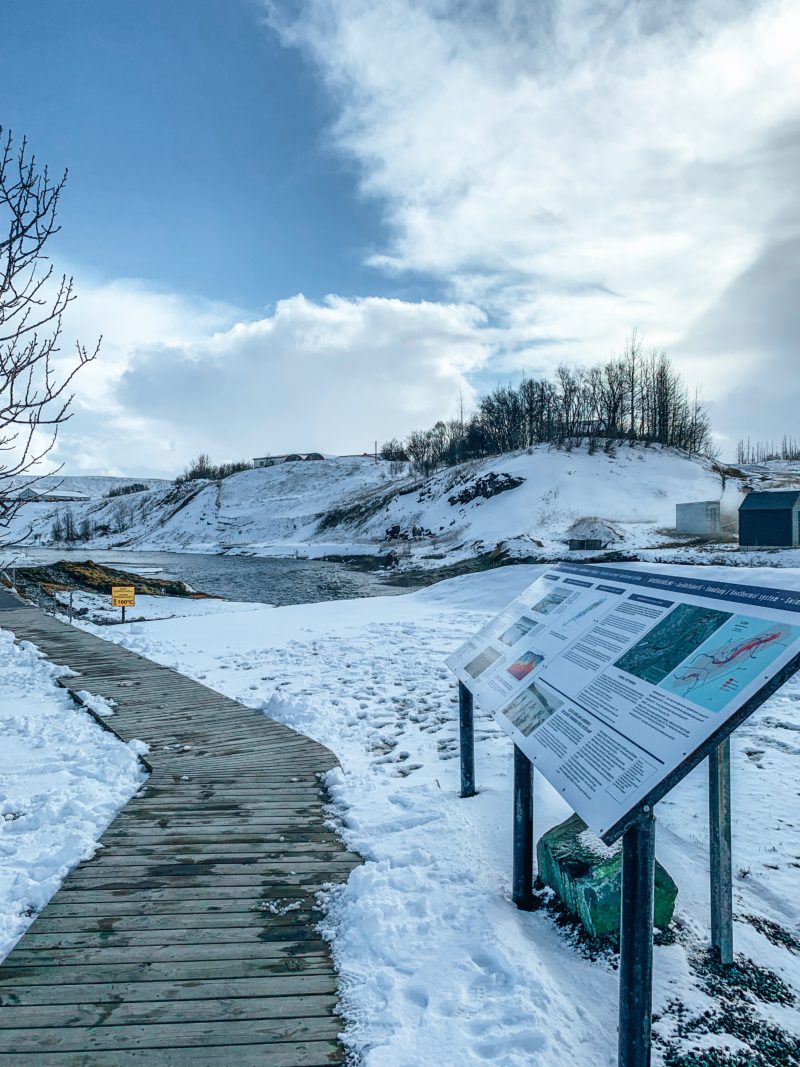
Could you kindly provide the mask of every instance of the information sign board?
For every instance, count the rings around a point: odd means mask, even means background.
[[[800,650],[800,593],[710,581],[668,573],[561,564],[549,570],[447,659],[448,664],[589,827],[610,843],[625,829],[625,816],[652,796],[657,799],[697,762],[705,742],[721,739],[755,698],[788,667],[794,669]]]
[[[112,589],[112,607],[131,607],[135,606],[135,586],[114,586]]]

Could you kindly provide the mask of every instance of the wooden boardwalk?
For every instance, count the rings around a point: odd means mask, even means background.
[[[72,691],[84,690],[117,702],[110,725],[123,739],[140,738],[150,746],[148,782],[107,828],[96,856],[76,867],[0,968],[0,1065],[32,1067],[124,1067],[129,1064],[253,1067],[289,1067],[344,1063],[345,1054],[337,1039],[335,974],[327,946],[316,930],[315,892],[326,883],[343,881],[359,861],[325,825],[324,794],[317,776],[337,764],[326,748],[167,668],[48,617],[0,591],[0,627],[36,644],[48,658],[80,673],[63,681]]]

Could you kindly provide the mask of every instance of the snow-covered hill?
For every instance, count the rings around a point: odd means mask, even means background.
[[[393,473],[389,463],[358,457],[286,464],[243,472],[220,482],[197,481],[178,486],[163,483],[146,492],[70,505],[76,525],[88,518],[96,532],[85,547],[104,548],[123,545],[139,549],[313,556],[394,552],[403,560],[429,566],[464,559],[500,546],[513,556],[563,552],[570,537],[601,536],[611,549],[643,549],[674,540],[675,504],[695,500],[722,500],[723,523],[734,521],[745,482],[764,477],[753,472],[746,477],[728,468],[724,476],[716,465],[666,448],[621,446],[612,454],[580,448],[567,451],[545,447],[465,464],[422,478]],[[37,504],[25,509],[17,523],[18,533],[29,527],[28,541],[51,543],[53,520],[67,505]],[[90,479],[62,479],[64,486],[78,488]]]

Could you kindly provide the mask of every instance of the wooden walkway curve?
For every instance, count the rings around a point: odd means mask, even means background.
[[[344,1063],[346,1058],[338,1039],[335,974],[327,945],[316,930],[315,892],[327,883],[344,881],[361,858],[347,851],[325,822],[325,795],[317,776],[337,765],[326,748],[174,671],[42,614],[0,591],[0,626],[37,645],[50,660],[79,672],[61,683],[117,702],[111,726],[123,739],[140,738],[150,746],[151,777],[105,831],[98,854],[77,866],[0,967],[0,1065],[28,1067],[125,1067],[129,1064],[253,1067],[292,1067]]]

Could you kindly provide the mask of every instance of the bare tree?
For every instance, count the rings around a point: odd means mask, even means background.
[[[77,529],[74,516],[71,509],[67,507],[64,512],[63,517],[63,540],[69,543],[77,542],[78,536]]]
[[[63,314],[75,297],[72,277],[56,277],[46,252],[48,240],[58,232],[57,211],[68,173],[53,181],[46,166],[40,166],[24,138],[17,147],[12,136],[0,127],[0,453],[5,453],[5,461],[0,463],[0,528],[7,528],[24,501],[9,492],[16,478],[31,471],[54,446],[59,429],[70,417],[71,385],[78,370],[96,357],[100,343],[91,352],[78,342],[72,359],[59,356]]]

